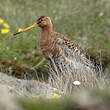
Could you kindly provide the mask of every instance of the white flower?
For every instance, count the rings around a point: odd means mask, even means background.
[[[80,81],[75,81],[72,83],[76,86],[77,86],[81,84]]]
[[[99,14],[100,17],[104,16],[104,14],[105,13],[101,12]]]
[[[14,57],[14,60],[17,60],[17,57]]]

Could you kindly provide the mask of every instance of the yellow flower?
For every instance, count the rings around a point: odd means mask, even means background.
[[[60,98],[62,96],[60,95],[59,95],[55,93],[54,94],[52,97],[53,98]]]
[[[6,34],[11,30],[7,29],[1,29],[1,33],[4,34]]]
[[[0,24],[4,23],[4,20],[0,18]]]
[[[62,96],[55,93],[54,94],[53,96],[46,96],[47,99],[56,99],[61,97]]]
[[[19,27],[18,32],[20,32],[24,29],[20,28]]]
[[[9,25],[7,23],[3,23],[3,25],[5,28],[9,28]]]

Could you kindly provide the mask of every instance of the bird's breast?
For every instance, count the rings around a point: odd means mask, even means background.
[[[58,54],[58,49],[54,40],[55,39],[51,39],[47,38],[49,39],[40,39],[40,45],[43,55],[47,58],[50,56],[48,55],[56,56],[57,52]]]

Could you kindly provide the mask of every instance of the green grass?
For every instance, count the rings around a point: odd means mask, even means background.
[[[0,33],[0,58],[9,60],[13,61],[16,60],[19,66],[20,65],[24,65],[27,67],[35,69],[37,64],[38,65],[37,69],[42,67],[43,66],[44,67],[48,64],[44,61],[45,62],[40,65],[38,64],[43,61],[42,60],[43,57],[40,49],[39,40],[40,32],[41,32],[39,28],[31,30],[31,31],[21,34],[15,37],[13,34],[18,28],[23,28],[29,26],[34,23],[35,23],[38,18],[42,15],[47,15],[48,17],[49,15],[52,20],[54,28],[54,30],[63,34],[71,39],[84,49],[86,52],[84,53],[88,53],[94,56],[100,56],[96,59],[99,59],[101,57],[104,63],[110,64],[110,11],[109,13],[110,7],[110,1],[106,0],[0,0],[0,17],[6,21],[10,26],[11,31],[10,33],[6,35],[1,35]],[[39,55],[35,55],[36,53],[40,53]],[[1,24],[0,26],[0,30],[2,28]]]
[[[60,97],[62,98],[56,99],[47,99],[45,98],[41,99],[43,98],[39,99],[41,98],[35,100],[31,99],[27,100],[28,99],[21,99],[20,98],[19,103],[24,109],[25,110],[92,110],[90,109],[97,110],[101,110],[99,109],[104,110],[106,108],[108,110],[109,110],[110,93],[109,91],[108,93],[109,89],[102,90],[98,89],[94,90],[87,90],[73,91],[75,92],[71,95],[65,96]]]

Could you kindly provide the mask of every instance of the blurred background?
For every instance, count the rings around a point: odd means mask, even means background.
[[[64,100],[64,96],[61,100],[56,100],[52,101],[53,99],[47,101],[42,100],[38,101],[32,100],[32,98],[36,99],[40,96],[32,96],[36,94],[40,94],[44,93],[49,95],[53,93],[56,88],[52,88],[49,84],[43,82],[38,82],[35,80],[22,80],[12,77],[6,76],[8,75],[2,74],[6,73],[10,75],[14,75],[21,78],[22,74],[24,76],[25,73],[35,73],[39,74],[48,72],[48,64],[44,57],[43,57],[42,53],[40,49],[39,41],[41,30],[38,28],[34,29],[16,36],[12,36],[14,32],[18,31],[18,29],[27,27],[35,23],[38,18],[43,15],[51,18],[53,25],[54,31],[61,33],[71,39],[74,43],[79,45],[83,51],[85,55],[93,61],[95,65],[101,66],[104,73],[106,77],[110,79],[110,0],[0,0],[0,72],[4,72],[0,73],[0,84],[6,85],[6,90],[0,85],[0,93],[2,98],[0,98],[0,109],[8,108],[5,110],[17,110],[11,105],[15,105],[10,99],[9,95],[17,94],[19,96],[31,97],[31,100],[20,100],[21,106],[26,110],[37,110],[35,109],[44,110],[82,110],[87,109],[85,110],[95,109],[100,110],[104,109],[105,110],[109,110],[110,106],[110,94],[110,90],[106,89],[102,91],[97,90],[93,91],[81,91],[77,92],[75,90],[72,96],[66,96],[66,100]],[[61,95],[55,94],[52,96],[55,98],[63,97]]]
[[[14,70],[14,73],[21,73],[31,69],[33,69],[36,71],[46,71],[47,67],[47,63],[43,57],[40,48],[39,41],[41,30],[38,28],[29,31],[25,33],[19,35],[15,37],[13,34],[15,32],[20,28],[24,28],[31,25],[31,24],[35,23],[38,18],[43,15],[49,16],[52,20],[54,29],[54,31],[56,31],[63,34],[68,37],[81,47],[84,52],[87,56],[89,55],[92,60],[94,60],[95,64],[102,65],[104,71],[109,74],[110,72],[110,17],[110,0],[55,0],[4,0],[0,0],[0,31],[1,29],[0,36],[0,71],[7,73],[12,73]]]

